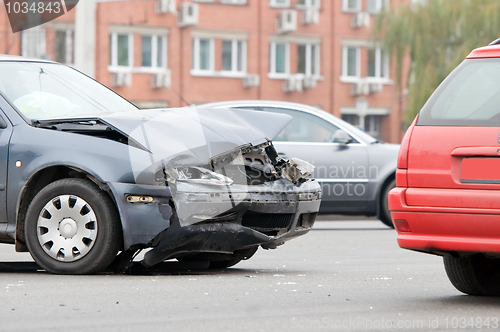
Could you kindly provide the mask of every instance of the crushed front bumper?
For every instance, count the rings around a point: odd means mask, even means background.
[[[226,188],[217,189],[212,186],[178,186],[174,201],[176,212],[171,220],[171,225],[154,239],[151,250],[145,254],[142,265],[151,266],[163,260],[193,253],[209,253],[232,254],[236,251],[261,245],[265,249],[275,248],[293,238],[307,233],[313,225],[320,205],[321,193],[319,184],[311,179],[297,186],[286,180],[278,180],[266,185],[256,186],[231,186],[229,193]]]

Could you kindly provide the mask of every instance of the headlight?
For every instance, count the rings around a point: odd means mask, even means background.
[[[183,167],[166,170],[167,175],[169,181],[178,182],[176,181],[210,185],[231,185],[233,182],[233,180],[221,174],[213,172],[207,169],[193,166],[194,167]]]

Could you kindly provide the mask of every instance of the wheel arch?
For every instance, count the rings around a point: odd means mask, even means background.
[[[20,194],[16,210],[15,245],[16,252],[27,252],[28,250],[25,241],[25,235],[24,231],[25,219],[29,204],[36,195],[46,186],[58,180],[68,178],[77,178],[89,180],[98,186],[103,191],[107,193],[115,204],[116,208],[116,201],[112,192],[106,184],[90,173],[80,168],[66,165],[53,165],[41,169],[35,172],[29,179],[24,186]]]
[[[384,180],[379,188],[378,192],[377,193],[377,215],[379,218],[382,210],[382,194],[385,190],[391,181],[395,180],[395,179],[396,174],[394,169],[394,172],[389,174]]]

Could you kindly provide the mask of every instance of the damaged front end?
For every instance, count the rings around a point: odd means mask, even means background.
[[[260,246],[265,249],[273,249],[287,241],[308,232],[313,225],[320,205],[321,193],[319,184],[309,178],[315,167],[299,159],[286,160],[279,157],[270,141],[255,146],[248,144],[211,158],[207,164],[195,166],[180,165],[174,158],[164,166],[165,178],[172,194],[173,204],[173,211],[169,227],[157,235],[151,243],[152,249],[145,254],[142,264],[148,267],[167,259],[176,258],[180,259],[194,258],[221,261],[249,257]]]

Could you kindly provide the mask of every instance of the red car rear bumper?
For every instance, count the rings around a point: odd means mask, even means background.
[[[478,208],[471,208],[471,202],[477,199],[477,194],[496,196],[500,194],[495,191],[482,191],[471,190],[467,191],[453,190],[425,189],[411,188],[409,197],[407,197],[408,188],[395,188],[389,194],[389,208],[398,233],[398,245],[403,248],[439,254],[450,251],[465,252],[481,252],[500,253],[500,209],[496,209],[498,204],[487,205],[492,208],[485,208],[483,196],[483,204],[477,204]],[[397,228],[400,221],[406,221],[410,231],[404,232]],[[443,195],[454,193],[450,200],[449,207],[443,206]],[[426,203],[426,206],[408,205],[408,201],[412,203]],[[463,204],[457,204],[457,197],[461,200]],[[425,193],[426,199],[418,199]]]

